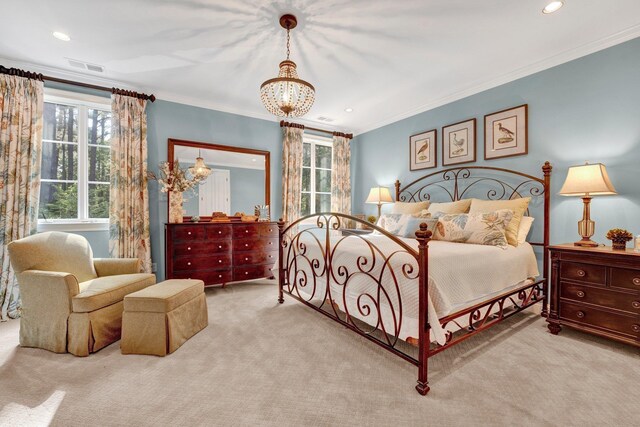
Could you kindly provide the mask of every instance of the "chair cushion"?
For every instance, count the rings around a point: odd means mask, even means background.
[[[102,277],[86,281],[79,284],[80,293],[72,298],[72,307],[74,312],[91,312],[106,306],[122,301],[125,295],[138,291],[154,284],[157,281],[154,274],[139,273],[133,274],[118,275]]]
[[[124,299],[124,312],[146,312],[167,313],[197,297],[204,292],[204,282],[201,280],[185,279],[171,279],[128,295]]]
[[[72,273],[80,283],[97,277],[92,258],[92,250],[87,240],[82,236],[70,233],[56,232],[46,232],[37,234],[9,243],[8,248],[12,266],[16,274],[28,270],[36,270]]]

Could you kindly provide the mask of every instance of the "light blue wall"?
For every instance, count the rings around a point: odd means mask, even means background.
[[[363,203],[371,187],[377,184],[392,187],[396,179],[406,183],[437,169],[409,172],[408,136],[434,128],[438,129],[438,164],[441,165],[441,126],[475,117],[477,121],[477,165],[509,168],[540,176],[542,163],[548,159],[553,165],[552,184],[551,243],[577,241],[577,222],[583,212],[580,198],[557,196],[566,176],[567,168],[585,161],[604,163],[619,195],[593,198],[592,217],[596,222],[596,240],[604,243],[607,230],[614,227],[626,228],[638,235],[640,230],[640,38],[625,43],[486,91],[357,136],[352,143],[353,212],[375,214],[376,206]],[[512,158],[484,161],[484,114],[527,103],[529,108],[529,155]]]
[[[156,171],[158,163],[167,159],[168,138],[172,138],[251,148],[270,151],[271,155],[271,208],[272,216],[278,218],[281,212],[282,189],[281,168],[282,134],[278,123],[181,104],[158,100],[148,106],[148,164],[150,169]],[[157,275],[159,280],[164,279],[164,225],[167,221],[167,195],[159,193],[157,183],[151,183],[149,187],[152,258],[157,265]]]

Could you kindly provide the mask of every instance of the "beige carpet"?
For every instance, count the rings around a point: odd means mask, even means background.
[[[414,391],[416,368],[290,298],[278,306],[273,282],[238,285],[207,291],[211,324],[169,357],[120,355],[118,342],[87,358],[53,354],[44,350],[18,348],[18,321],[0,323],[0,425],[175,425],[419,425],[637,425],[640,414],[640,354],[637,349],[566,330],[556,337],[547,333],[544,321],[533,313],[524,313],[431,359],[430,394],[423,398]]]

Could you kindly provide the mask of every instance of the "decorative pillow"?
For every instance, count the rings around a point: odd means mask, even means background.
[[[496,246],[505,249],[509,246],[506,238],[505,231],[514,214],[511,210],[505,209],[487,213],[463,214],[448,214],[439,218],[436,228],[436,239],[455,242]]]
[[[428,230],[432,231],[432,232],[435,237],[435,230],[438,222],[438,218],[429,218],[417,217],[412,215],[405,222],[403,227],[398,234],[400,237],[411,238],[416,238],[415,232],[420,228],[420,223],[426,223]]]
[[[431,218],[431,213],[429,213],[427,209],[423,209],[422,211],[415,213],[411,214],[412,217],[419,218]]]
[[[473,199],[464,199],[459,201],[444,203],[431,203],[428,210],[431,213],[441,212],[447,214],[465,213],[469,212],[469,208],[472,202],[470,201]]]
[[[404,224],[404,220],[408,219],[408,215],[400,214],[382,214],[379,219],[376,225],[382,228],[389,233],[394,235],[398,235]],[[375,230],[374,234],[382,234],[376,231]]]
[[[424,201],[420,202],[398,202],[394,203],[392,209],[392,213],[397,214],[413,214],[429,208],[430,202],[428,201]]]
[[[534,221],[533,217],[524,216],[521,221],[518,231],[518,243],[521,244],[525,243],[531,228]]]
[[[518,231],[521,220],[527,210],[531,197],[525,197],[527,198],[522,198],[507,200],[487,200],[473,199],[469,212],[470,213],[486,213],[506,209],[512,210],[514,213],[513,217],[506,230],[506,235],[508,243],[513,246],[518,246]]]

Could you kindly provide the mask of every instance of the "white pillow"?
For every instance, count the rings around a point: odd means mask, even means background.
[[[393,204],[392,211],[391,213],[398,214],[413,214],[429,208],[430,201],[423,201],[421,202],[397,202]]]
[[[378,227],[382,228],[389,233],[393,235],[398,235],[402,229],[406,221],[410,216],[406,214],[382,214],[376,224]],[[376,230],[373,234],[382,234]]]
[[[522,244],[526,242],[529,233],[531,228],[534,221],[533,217],[524,216],[521,221],[519,226],[518,231],[517,239],[519,244]]]

